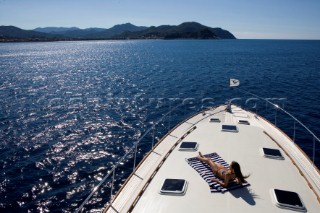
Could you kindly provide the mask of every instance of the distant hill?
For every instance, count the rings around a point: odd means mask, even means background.
[[[202,25],[196,22],[186,22],[177,26],[171,25],[163,25],[156,27],[153,26],[145,29],[146,30],[135,32],[126,32],[117,36],[119,38],[125,38],[146,39],[150,39],[154,38],[163,39],[236,39],[234,35],[227,31],[220,28],[213,28]]]
[[[79,40],[110,39],[235,39],[235,36],[228,31],[220,28],[213,28],[202,25],[196,22],[186,22],[179,25],[163,25],[156,27],[154,26],[150,27],[136,26],[130,23],[116,25],[108,29],[100,28],[92,28],[82,29],[75,27],[68,28],[62,27],[53,27],[37,28],[33,30],[25,30],[12,26],[0,26],[0,41],[46,41],[69,40]]]
[[[125,32],[134,32],[141,31],[147,29],[147,27],[141,26],[136,26],[130,23],[128,23],[124,24],[116,25],[109,29],[107,29],[98,33],[92,34],[91,36],[99,39],[106,38],[111,38],[115,36],[119,35]]]
[[[107,30],[103,28],[90,28],[82,29],[75,27],[65,28],[67,27],[46,27],[44,28],[38,28],[34,29],[34,31],[47,33],[51,33],[55,34],[62,35],[69,38],[90,38],[90,35],[93,34],[101,32]]]
[[[133,32],[143,30],[147,28],[148,27],[139,27],[134,25],[130,23],[128,23],[124,24],[116,25],[109,29],[99,28],[92,28],[82,29],[74,27],[69,28],[57,27],[36,28],[34,31],[48,33],[52,33],[62,35],[69,38],[84,39],[107,39],[120,34],[124,32],[129,31]]]
[[[31,30],[25,30],[12,26],[0,26],[0,41],[52,41],[66,39],[62,36],[57,35],[53,34],[49,34],[40,32],[38,32]]]
[[[76,30],[80,30],[80,28],[74,27],[66,28],[68,27],[45,27],[43,28],[39,27],[33,30],[34,31],[45,33],[58,34],[62,34],[66,32]]]

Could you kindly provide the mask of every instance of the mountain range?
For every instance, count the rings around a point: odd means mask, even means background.
[[[25,30],[12,26],[0,26],[0,41],[52,41],[75,40],[96,40],[119,39],[236,39],[234,35],[228,31],[220,28],[212,28],[196,22],[185,22],[179,25],[162,25],[157,27],[153,26],[149,27],[140,26],[136,26],[130,23],[116,25],[108,29],[100,28],[92,28],[82,29],[75,27],[68,28],[62,27],[53,27],[37,28],[33,30]]]

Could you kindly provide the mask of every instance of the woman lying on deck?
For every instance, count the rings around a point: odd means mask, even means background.
[[[224,180],[224,182],[221,181],[215,178],[212,178],[211,180],[220,184],[221,186],[226,187],[228,186],[230,180],[235,179],[238,184],[246,183],[245,177],[246,178],[250,176],[243,176],[241,171],[240,166],[237,162],[233,161],[232,162],[229,169],[220,164],[221,163],[214,162],[209,158],[204,157],[201,152],[199,152],[199,156],[197,158],[202,162],[203,162],[207,163],[210,167],[214,175]]]

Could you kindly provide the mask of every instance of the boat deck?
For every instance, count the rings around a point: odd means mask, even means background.
[[[271,192],[273,188],[297,192],[302,200],[308,212],[320,212],[319,196],[320,188],[320,177],[318,169],[313,167],[308,158],[288,137],[266,120],[250,112],[245,111],[238,107],[232,105],[232,114],[225,111],[226,106],[221,106],[195,115],[179,125],[160,141],[157,145],[138,166],[135,173],[127,181],[122,189],[117,194],[112,205],[105,209],[105,212],[135,212],[139,213],[160,212],[247,212],[292,212],[292,210],[283,209],[276,206]],[[226,162],[237,161],[241,166],[242,174],[251,176],[247,179],[251,186],[220,193],[211,193],[208,185],[196,171],[184,159],[197,156],[199,151],[205,154],[217,152]],[[188,184],[186,192],[183,196],[163,195],[159,193],[162,184],[166,178],[183,179],[187,180]],[[263,156],[262,148],[268,148],[279,149],[284,159],[271,159]],[[179,146],[182,141],[194,141],[199,143],[198,151],[178,151]],[[239,132],[230,132],[220,131],[223,124],[236,125]],[[251,125],[239,124],[239,120],[247,120]],[[210,122],[210,118],[219,118],[221,122]]]

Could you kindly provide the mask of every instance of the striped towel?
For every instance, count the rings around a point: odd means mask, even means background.
[[[212,181],[211,178],[217,178],[222,181],[224,181],[220,178],[215,176],[212,171],[209,165],[198,160],[196,156],[192,158],[186,159],[187,163],[199,173],[200,175],[209,185],[211,192],[220,192],[224,193],[224,192],[243,187],[250,185],[249,183],[239,184],[234,180],[231,180],[227,188],[223,187],[218,183]],[[229,167],[228,163],[221,158],[217,153],[211,153],[203,156],[210,158],[215,162],[222,164],[224,167],[229,168]]]

